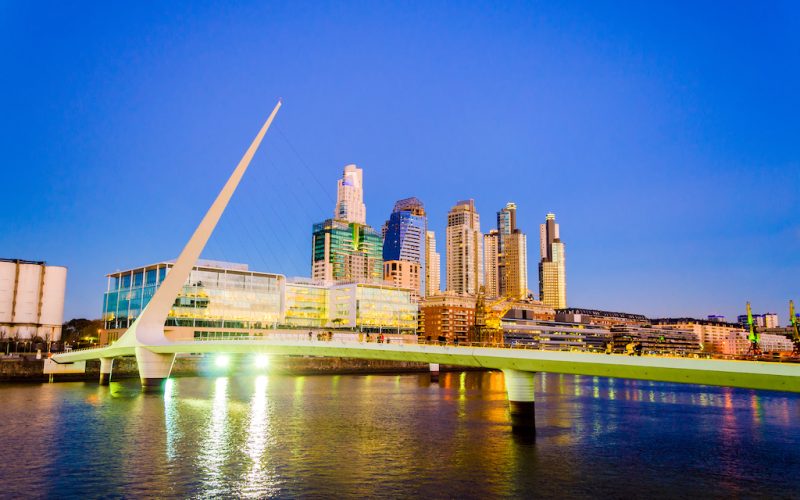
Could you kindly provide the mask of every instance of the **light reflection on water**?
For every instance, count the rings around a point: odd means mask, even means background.
[[[753,495],[790,496],[800,489],[798,475],[785,473],[800,468],[800,397],[791,394],[542,374],[537,376],[537,436],[535,442],[521,441],[510,432],[502,373],[490,372],[442,373],[438,385],[427,375],[400,375],[291,377],[274,375],[253,377],[188,378],[169,380],[163,395],[142,395],[135,380],[115,382],[108,388],[89,383],[0,386],[5,426],[0,426],[0,439],[6,443],[25,434],[26,447],[0,447],[0,495],[14,497],[35,491],[44,496],[233,496],[237,497],[358,496],[487,497],[554,496],[658,496]]]

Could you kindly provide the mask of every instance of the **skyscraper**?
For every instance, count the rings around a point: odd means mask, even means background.
[[[500,286],[498,274],[500,269],[498,252],[499,252],[501,238],[497,229],[493,229],[484,235],[484,268],[485,274],[484,283],[486,295],[490,297],[500,297]]]
[[[335,217],[313,225],[312,248],[312,277],[316,279],[366,281],[379,282],[383,280],[382,237],[371,227],[365,224],[366,209],[363,200],[362,170],[354,165],[348,165],[344,167],[343,177],[338,181]]]
[[[383,281],[383,261],[381,257],[381,251],[382,243],[380,235],[370,226],[331,219],[313,225],[312,248],[312,277],[317,279],[330,280],[351,280],[365,282]]]
[[[366,209],[363,200],[363,171],[354,164],[351,164],[344,167],[343,176],[337,183],[337,200],[333,219],[360,224],[366,224]]]
[[[413,288],[415,297],[425,294],[425,271],[427,219],[422,201],[412,197],[398,201],[384,227],[383,259],[384,263],[384,278],[397,286]]]
[[[436,244],[435,233],[432,231],[427,231],[426,236],[425,259],[425,296],[431,296],[440,293],[440,255],[436,250]]]
[[[483,269],[483,239],[480,229],[480,219],[474,205],[473,199],[458,202],[449,212],[446,233],[446,290],[458,293],[477,294],[479,288],[483,283],[484,276]]]
[[[507,297],[521,299],[527,297],[527,252],[526,235],[517,228],[516,221],[516,205],[510,201],[504,208],[497,212],[497,229],[492,231],[484,237],[484,258],[486,295],[492,297]]]
[[[512,233],[504,237],[503,270],[503,286],[500,291],[502,296],[520,299],[528,297],[527,246],[526,235],[516,228]]]
[[[540,225],[540,244],[541,260],[539,265],[540,299],[544,304],[557,309],[566,308],[565,250],[559,236],[559,225],[555,221],[555,214],[549,213],[546,217],[545,223]]]

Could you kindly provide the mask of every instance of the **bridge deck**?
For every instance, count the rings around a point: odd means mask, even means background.
[[[800,392],[800,364],[657,356],[631,356],[576,352],[548,351],[512,348],[373,343],[335,340],[327,341],[256,339],[236,339],[174,342],[146,348],[158,353],[265,353],[277,355],[305,355],[434,363],[462,366],[609,377],[783,391]],[[54,360],[60,363],[134,354],[133,347],[109,347],[70,352],[55,355]]]

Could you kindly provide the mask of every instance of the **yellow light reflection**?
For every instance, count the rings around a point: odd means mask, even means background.
[[[179,426],[177,422],[179,418],[178,406],[178,399],[174,396],[174,379],[167,379],[165,383],[164,392],[165,438],[166,436],[166,456],[168,461],[173,461],[176,457],[176,443],[179,438]]]
[[[204,491],[211,496],[224,495],[224,486],[222,466],[225,462],[225,453],[227,438],[227,425],[228,409],[227,392],[228,378],[220,377],[215,380],[212,407],[208,424],[206,439],[202,443],[202,448],[200,454],[200,462],[204,477]]]
[[[269,380],[268,376],[262,375],[255,378],[255,388],[250,405],[250,415],[248,433],[248,438],[245,451],[251,461],[250,468],[244,479],[243,496],[271,497],[277,493],[275,489],[275,472],[267,466],[265,453],[269,444],[273,441],[268,410],[268,404],[267,392]]]

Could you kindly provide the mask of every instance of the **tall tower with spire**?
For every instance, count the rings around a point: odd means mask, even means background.
[[[351,223],[366,224],[366,210],[363,198],[363,171],[354,164],[351,164],[344,167],[342,179],[338,180],[337,189],[337,199],[334,216],[334,219],[344,221]]]

